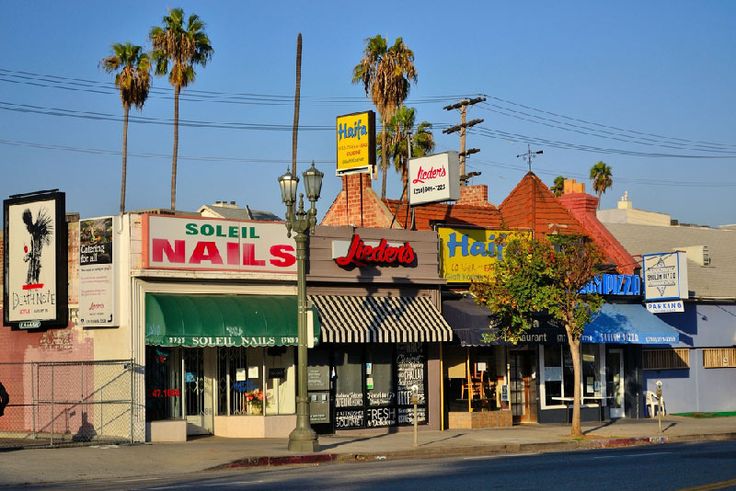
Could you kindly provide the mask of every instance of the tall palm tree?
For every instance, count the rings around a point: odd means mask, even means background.
[[[127,171],[127,139],[129,112],[132,105],[140,110],[146,101],[151,85],[151,63],[149,55],[143,51],[143,47],[127,43],[114,43],[112,47],[112,53],[101,60],[100,66],[109,73],[115,72],[115,85],[119,89],[123,110],[122,174],[121,181],[120,213],[125,213]]]
[[[598,208],[600,208],[600,200],[605,191],[611,187],[613,183],[611,167],[602,161],[598,161],[590,170],[590,177],[594,191],[597,193],[599,199]]]
[[[353,83],[362,83],[366,94],[370,96],[380,115],[382,124],[381,141],[381,166],[383,171],[381,197],[385,199],[388,163],[387,152],[387,125],[398,108],[405,101],[409,94],[411,81],[417,82],[417,74],[414,64],[414,52],[406,46],[401,37],[396,38],[393,46],[389,47],[386,40],[380,34],[367,39],[363,57],[353,70]]]
[[[411,157],[422,157],[434,151],[435,144],[431,128],[431,123],[423,121],[415,129],[415,109],[401,105],[386,126],[387,134],[387,162],[392,160],[396,171],[401,173],[402,179],[402,200],[404,199],[407,187],[408,175],[408,141],[411,137]]]
[[[174,133],[171,182],[171,209],[175,211],[179,121],[179,100],[181,89],[194,81],[196,74],[194,68],[195,64],[204,67],[211,58],[214,51],[209,39],[204,30],[205,26],[204,22],[194,13],[189,16],[185,26],[184,19],[184,12],[180,7],[171,10],[162,20],[162,26],[156,26],[152,28],[149,34],[153,49],[152,56],[155,62],[157,75],[169,75],[169,81],[174,89]]]
[[[554,180],[553,185],[550,189],[556,197],[561,197],[564,193],[564,188],[565,176],[557,176]]]

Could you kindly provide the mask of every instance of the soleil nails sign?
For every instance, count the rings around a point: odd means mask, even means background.
[[[459,185],[459,164],[457,152],[453,151],[410,160],[408,173],[409,179],[409,200],[411,205],[459,199],[460,192]]]
[[[296,249],[294,239],[287,238],[287,230],[282,222],[240,221],[143,215],[144,242],[143,253],[144,268],[158,269],[201,270],[221,270],[245,272],[282,273],[296,273]]]
[[[409,242],[399,243],[389,243],[385,238],[377,241],[366,242],[356,233],[350,242],[338,241],[333,241],[333,257],[338,266],[349,267],[353,266],[362,267],[370,265],[397,266],[413,266],[417,257]]]

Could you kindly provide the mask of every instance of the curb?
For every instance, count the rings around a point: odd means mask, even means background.
[[[297,465],[339,464],[424,458],[463,457],[473,457],[570,451],[589,449],[617,448],[633,446],[654,445],[670,443],[674,439],[664,436],[617,438],[591,440],[489,445],[434,448],[420,448],[386,452],[309,454],[286,456],[268,456],[244,458],[210,468],[206,470],[222,470],[240,468],[272,466]],[[675,441],[717,440],[736,439],[736,433],[712,435],[697,435],[678,437]]]

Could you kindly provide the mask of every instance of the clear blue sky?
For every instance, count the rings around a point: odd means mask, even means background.
[[[488,184],[492,203],[499,204],[527,171],[526,164],[515,156],[526,151],[528,143],[545,153],[533,162],[533,170],[549,185],[557,175],[576,177],[590,187],[587,175],[592,164],[602,159],[613,168],[614,186],[603,196],[603,208],[613,207],[626,190],[637,208],[664,212],[683,222],[716,225],[736,222],[736,28],[736,3],[728,1],[576,2],[371,2],[296,2],[20,1],[0,0],[2,16],[0,72],[0,196],[58,187],[67,193],[67,208],[86,217],[115,214],[119,206],[122,110],[112,77],[97,67],[112,43],[128,41],[147,46],[147,34],[173,6],[197,13],[204,21],[216,52],[207,67],[198,69],[196,82],[182,93],[181,119],[208,123],[181,128],[177,209],[190,210],[222,198],[283,215],[276,179],[290,165],[296,35],[303,33],[302,109],[299,148],[300,172],[311,159],[327,174],[319,207],[321,216],[341,188],[334,172],[334,116],[372,108],[361,87],[351,84],[351,71],[362,55],[365,38],[379,33],[391,40],[400,35],[414,52],[419,78],[407,103],[417,108],[419,120],[434,122],[437,151],[457,150],[458,135],[442,135],[441,128],[458,122],[459,114],[441,109],[462,96],[487,95],[489,100],[470,109],[468,118],[484,118],[467,143],[482,150],[468,160],[469,169],[483,173],[472,182]],[[127,209],[169,207],[172,126],[165,124],[174,114],[167,79],[158,77],[142,113],[130,112],[150,122],[130,124]],[[399,176],[391,172],[388,197],[399,197]],[[265,125],[283,126],[286,130],[263,129]]]

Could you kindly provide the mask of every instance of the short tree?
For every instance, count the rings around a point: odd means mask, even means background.
[[[573,365],[574,390],[571,435],[576,437],[582,435],[580,420],[581,396],[581,338],[584,328],[593,314],[601,308],[602,299],[599,295],[580,294],[581,288],[592,279],[601,263],[601,255],[592,243],[585,238],[577,236],[555,236],[539,239],[514,237],[505,248],[504,260],[494,263],[494,276],[487,282],[472,283],[471,290],[478,302],[488,306],[497,318],[498,335],[508,341],[517,342],[523,334],[533,326],[533,316],[545,313],[564,325]]]

